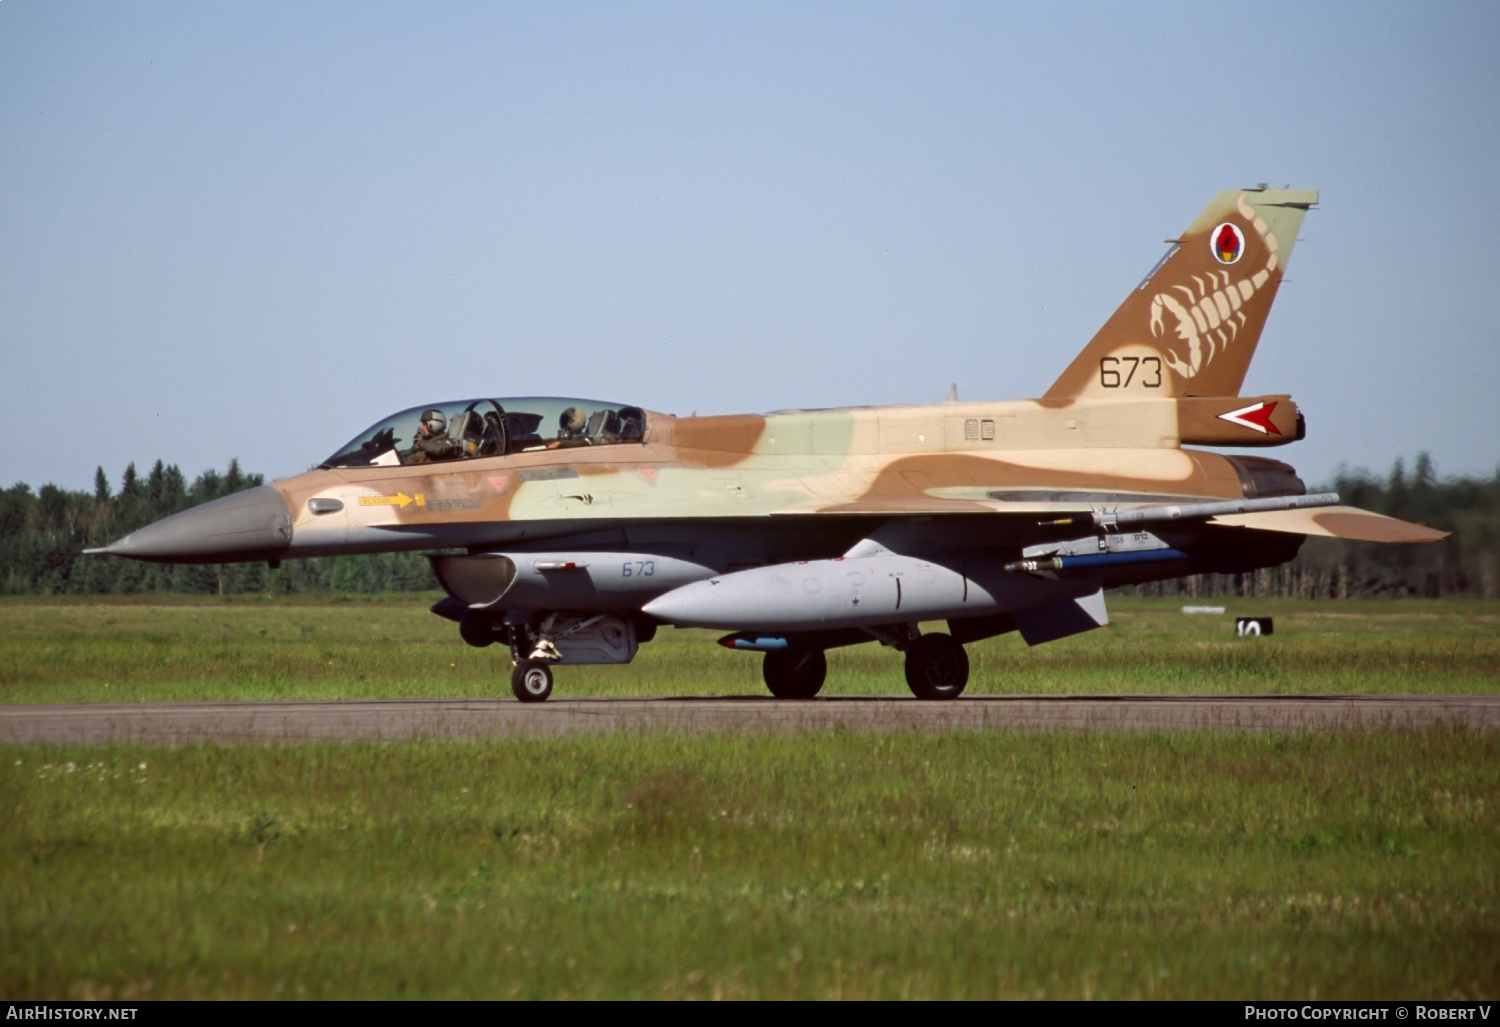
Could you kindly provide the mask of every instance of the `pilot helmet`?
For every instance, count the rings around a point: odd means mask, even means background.
[[[433,435],[442,434],[446,431],[447,423],[446,418],[442,411],[437,409],[428,409],[421,414],[421,422]]]
[[[585,418],[582,410],[576,406],[570,406],[563,411],[559,420],[561,430],[572,432],[579,432],[585,427]]]

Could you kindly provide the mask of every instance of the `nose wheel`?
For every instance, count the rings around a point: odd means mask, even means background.
[[[517,662],[512,671],[511,680],[513,693],[519,701],[529,703],[543,702],[550,696],[553,686],[553,673],[550,665],[543,660],[526,659]]]
[[[917,698],[931,700],[949,700],[957,698],[964,691],[969,675],[969,662],[964,646],[944,633],[931,633],[920,637],[907,648],[905,659],[905,675],[910,689]]]

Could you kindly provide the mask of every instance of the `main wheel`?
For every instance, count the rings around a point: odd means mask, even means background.
[[[550,666],[546,661],[526,659],[518,662],[512,671],[511,682],[514,695],[520,702],[543,702],[550,696],[553,686],[553,674]]]
[[[969,662],[964,646],[947,634],[931,633],[920,637],[907,650],[905,658],[905,673],[908,684],[914,695],[920,699],[941,700],[955,699],[963,692],[969,676]]]
[[[782,699],[804,700],[813,698],[821,688],[826,677],[827,667],[826,656],[821,649],[792,649],[766,652],[763,665],[763,675],[768,688],[775,697]]]

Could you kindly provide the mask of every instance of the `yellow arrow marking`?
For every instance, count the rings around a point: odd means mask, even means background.
[[[394,496],[363,496],[359,498],[360,506],[396,506],[402,509],[412,502],[412,498],[403,493],[399,493]]]

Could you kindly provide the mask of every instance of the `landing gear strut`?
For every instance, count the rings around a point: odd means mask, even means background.
[[[905,656],[905,675],[911,691],[918,699],[949,700],[957,698],[965,688],[969,673],[969,662],[964,646],[947,634],[931,633],[918,638],[907,648]]]
[[[781,699],[804,700],[813,698],[823,686],[827,670],[826,657],[822,649],[789,649],[766,652],[763,665],[763,677],[773,696]]]
[[[511,677],[512,691],[519,701],[532,703],[545,701],[551,694],[553,686],[553,673],[548,662],[535,659],[522,659],[515,664]]]

